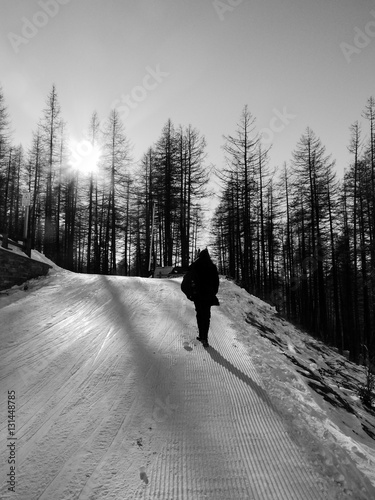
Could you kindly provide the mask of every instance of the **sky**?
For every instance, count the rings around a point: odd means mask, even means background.
[[[308,126],[312,129],[335,160],[339,176],[351,161],[348,149],[351,123],[359,120],[368,98],[375,95],[375,1],[369,0],[77,0],[0,0],[1,62],[0,80],[12,125],[14,142],[28,148],[52,86],[56,85],[62,113],[72,139],[79,145],[83,139],[93,111],[97,111],[100,119],[105,120],[113,107],[117,108],[124,123],[126,133],[133,146],[133,157],[136,162],[158,139],[167,120],[171,119],[174,125],[193,126],[207,139],[207,162],[220,170],[224,167],[223,136],[233,135],[245,104],[256,120],[257,129],[263,132],[264,141],[273,144],[270,153],[270,168],[291,162],[291,154]]]

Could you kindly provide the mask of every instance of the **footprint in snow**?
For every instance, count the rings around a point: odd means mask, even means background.
[[[149,483],[147,475],[145,471],[145,467],[141,467],[140,470],[140,479],[144,481],[146,485],[147,484]]]
[[[188,351],[192,351],[193,350],[191,346],[190,346],[188,342],[184,342],[183,345],[184,349]]]

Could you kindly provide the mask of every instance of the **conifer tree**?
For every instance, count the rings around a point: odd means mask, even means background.
[[[10,122],[8,113],[2,88],[0,86],[0,232],[8,233],[9,229],[8,214],[9,210],[7,189],[9,186],[9,160],[11,155]]]
[[[115,108],[110,113],[104,129],[103,146],[103,168],[108,177],[108,185],[106,205],[106,217],[105,236],[107,252],[103,269],[111,274],[116,274],[117,259],[116,246],[117,241],[120,231],[123,227],[123,217],[126,210],[128,171],[131,159],[130,152],[130,144],[125,134],[124,127],[119,114]]]
[[[61,110],[55,85],[53,85],[50,93],[47,99],[46,106],[43,113],[43,117],[41,126],[43,135],[43,146],[45,158],[45,175],[46,183],[44,199],[44,230],[43,247],[45,255],[55,261],[56,257],[58,243],[56,240],[56,229],[57,219],[55,193],[54,188],[56,180],[56,174],[60,151],[59,150],[59,143],[61,128]]]

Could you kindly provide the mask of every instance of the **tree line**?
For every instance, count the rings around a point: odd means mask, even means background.
[[[32,248],[39,250],[60,266],[73,271],[95,273],[149,276],[155,266],[187,265],[196,251],[198,236],[204,221],[204,211],[201,203],[206,193],[205,186],[208,180],[204,137],[190,125],[175,127],[169,119],[156,143],[151,146],[140,162],[135,162],[132,156],[132,147],[117,109],[111,110],[107,118],[102,122],[95,111],[89,119],[84,141],[72,150],[66,124],[63,119],[56,88],[53,84],[28,150],[12,144],[10,121],[3,92],[0,90],[0,232],[16,240],[22,240],[25,213],[21,205],[23,192],[30,192],[29,229]]]
[[[290,162],[274,169],[270,169],[269,148],[264,146],[253,115],[245,105],[233,134],[224,137],[225,168],[215,168],[220,185],[219,201],[210,221],[211,248],[221,273],[234,279],[248,291],[275,305],[279,312],[324,341],[350,353],[351,359],[361,361],[366,352],[374,357],[375,292],[375,98],[369,97],[362,114],[367,127],[364,133],[358,120],[351,125],[348,146],[352,159],[342,179],[338,179],[334,160],[313,130],[307,128],[296,145]],[[168,119],[155,144],[151,145],[139,161],[133,161],[130,141],[117,111],[113,108],[105,120],[100,120],[96,112],[89,117],[85,141],[90,153],[72,156],[67,124],[63,120],[56,88],[53,84],[28,149],[13,144],[10,121],[4,95],[0,88],[0,233],[17,240],[22,239],[24,212],[21,202],[23,191],[31,195],[29,228],[32,247],[42,252],[61,267],[78,272],[148,276],[156,266],[181,266],[184,270],[194,258],[203,229],[208,229],[204,200],[210,195],[208,187],[212,167],[207,164],[205,137],[192,126],[176,126]]]
[[[310,128],[306,129],[294,149],[291,162],[276,171],[269,170],[268,150],[262,146],[261,134],[257,133],[255,119],[245,106],[234,134],[225,138],[224,149],[227,166],[218,174],[222,184],[222,194],[212,220],[212,241],[221,273],[232,277],[250,292],[274,304],[279,312],[311,332],[316,337],[349,353],[352,360],[361,361],[369,354],[374,358],[375,300],[375,99],[370,97],[362,114],[368,125],[366,137],[358,121],[350,126],[350,140],[348,146],[352,159],[342,179],[337,178],[334,161],[320,140]]]

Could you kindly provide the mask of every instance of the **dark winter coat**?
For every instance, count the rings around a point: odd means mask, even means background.
[[[216,296],[219,288],[219,277],[216,265],[212,261],[210,258],[207,250],[202,250],[196,260],[190,265],[181,285],[181,288],[189,300],[196,302],[205,302],[211,305],[219,305],[219,302]]]

